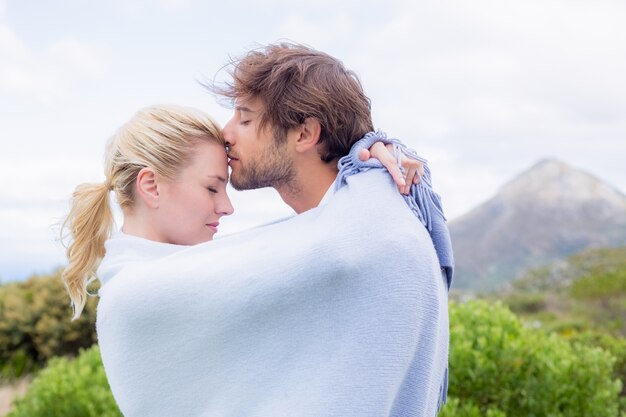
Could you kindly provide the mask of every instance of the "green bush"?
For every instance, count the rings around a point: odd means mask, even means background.
[[[626,265],[619,268],[608,268],[604,270],[591,272],[575,280],[571,286],[570,291],[571,297],[579,302],[579,307],[596,325],[600,325],[612,332],[626,335]]]
[[[591,299],[600,299],[602,300],[626,296],[626,268],[622,269],[592,273],[582,276],[572,283],[571,288],[571,294],[574,298],[590,300]]]
[[[495,407],[492,406],[482,409],[476,405],[473,401],[461,401],[457,398],[449,398],[448,402],[442,409],[438,417],[506,417],[505,413]]]
[[[566,336],[573,343],[578,343],[589,346],[599,347],[608,352],[616,359],[613,368],[613,374],[614,378],[622,381],[622,390],[620,395],[621,405],[621,410],[626,411],[626,386],[624,383],[626,380],[626,339],[620,337],[616,337],[606,333],[602,333],[595,331],[586,331],[584,332],[574,332]]]
[[[110,391],[104,372],[98,347],[95,346],[87,350],[82,350],[77,359],[57,358],[51,360],[47,368],[41,371],[33,381],[25,397],[15,402],[15,409],[6,417],[122,417]]]
[[[11,379],[40,368],[50,359],[55,356],[76,355],[80,348],[90,347],[96,342],[95,325],[95,307],[97,303],[96,297],[91,297],[80,319],[71,322],[71,310],[68,296],[62,283],[59,272],[51,276],[33,277],[24,282],[7,284],[0,287],[0,379]]]
[[[556,334],[547,334],[540,330],[527,327],[502,304],[474,301],[463,304],[451,304],[450,312],[451,330],[450,375],[450,408],[445,410],[442,415],[448,417],[483,415],[518,417],[536,416],[589,417],[605,417],[618,416],[621,382],[613,376],[614,356],[600,348],[580,343],[571,343]]]

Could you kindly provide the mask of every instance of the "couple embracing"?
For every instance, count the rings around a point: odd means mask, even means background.
[[[82,184],[76,190],[66,224],[72,235],[64,278],[77,318],[85,304],[88,283],[97,278],[101,283],[97,313],[97,331],[104,367],[113,394],[124,416],[435,416],[446,399],[449,336],[447,298],[453,270],[452,251],[439,197],[431,188],[429,167],[412,151],[373,128],[369,100],[356,76],[332,56],[298,44],[276,44],[252,51],[232,63],[230,84],[210,87],[214,93],[232,100],[235,112],[222,130],[203,112],[174,106],[155,106],[141,110],[109,140],[105,157],[105,181],[100,184]],[[213,241],[221,217],[234,213],[225,188],[229,179],[234,188],[242,190],[273,186],[297,215]],[[121,230],[114,232],[109,197],[112,190],[125,217]]]

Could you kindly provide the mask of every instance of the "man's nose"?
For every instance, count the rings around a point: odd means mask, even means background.
[[[234,118],[231,118],[226,124],[223,129],[222,132],[225,139],[226,143],[227,146],[231,146],[235,144],[234,124]]]

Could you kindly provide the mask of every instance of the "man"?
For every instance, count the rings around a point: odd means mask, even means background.
[[[278,191],[282,199],[299,214],[332,200],[338,172],[337,165],[339,158],[346,155],[357,141],[373,130],[369,102],[355,74],[345,69],[342,63],[329,55],[300,45],[282,43],[251,52],[235,63],[231,73],[233,80],[226,88],[216,89],[218,93],[233,100],[236,111],[223,130],[227,142],[232,186],[239,190],[272,187]],[[405,367],[404,378],[389,405],[390,415],[434,415],[445,398],[447,387],[447,358],[448,342],[447,289],[450,284],[452,271],[451,252],[446,228],[440,224],[432,238],[443,243],[438,245],[443,276],[437,271],[422,279],[430,284],[427,297],[437,311],[434,316],[439,322],[415,340],[414,353],[409,364],[406,357],[396,359]],[[386,262],[383,270],[395,271],[394,259],[372,259],[372,262]],[[403,206],[401,199],[385,202],[391,206]],[[413,301],[415,309],[423,308],[416,297]],[[434,352],[424,346],[437,346]],[[365,215],[361,218],[367,222],[369,216]],[[371,141],[361,148],[369,147]],[[403,191],[408,192],[409,183]]]

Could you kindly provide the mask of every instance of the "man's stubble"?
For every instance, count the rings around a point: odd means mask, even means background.
[[[295,177],[295,170],[293,161],[288,154],[286,137],[281,138],[273,137],[269,145],[256,155],[250,155],[239,161],[237,168],[232,168],[230,179],[232,187],[238,190],[247,190],[268,187],[279,188],[291,183]],[[237,155],[241,158],[243,155]]]

